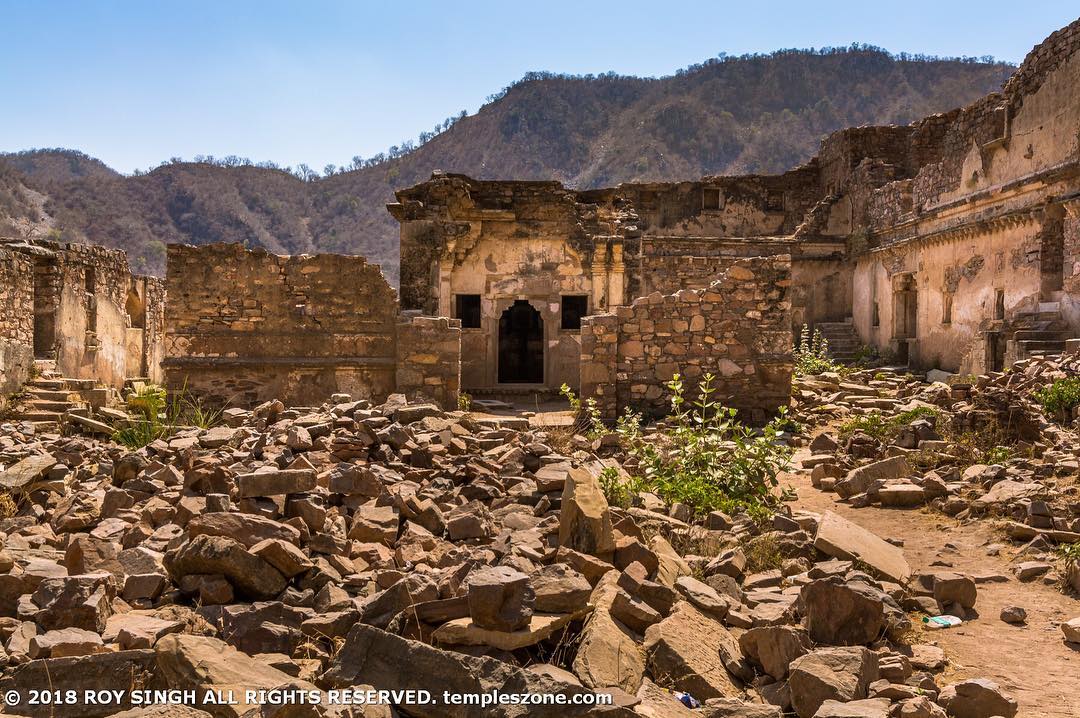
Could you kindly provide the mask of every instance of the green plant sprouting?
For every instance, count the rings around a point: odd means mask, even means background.
[[[1057,380],[1050,384],[1035,391],[1033,395],[1046,412],[1067,423],[1073,410],[1080,405],[1080,377],[1069,377]]]
[[[205,405],[187,392],[186,387],[170,397],[165,388],[152,384],[146,384],[127,396],[127,408],[136,416],[127,425],[117,429],[112,436],[113,440],[132,449],[139,449],[160,438],[166,438],[185,426],[208,428],[221,424],[222,414],[220,409]]]
[[[778,440],[786,418],[782,407],[777,416],[758,433],[736,420],[736,411],[715,401],[714,375],[706,374],[698,385],[697,397],[687,398],[684,381],[678,374],[666,385],[672,393],[671,403],[672,413],[665,431],[647,440],[641,435],[639,414],[627,413],[618,421],[616,430],[624,447],[637,461],[638,479],[642,488],[654,492],[667,502],[687,504],[698,516],[716,510],[734,513],[745,511],[753,518],[764,521],[783,499],[777,489],[779,472],[786,468],[791,456],[791,449]]]
[[[794,371],[797,376],[811,375],[834,371],[839,372],[846,368],[832,359],[829,352],[828,341],[817,328],[811,333],[808,325],[804,324],[801,331],[799,341],[793,352],[794,362]]]

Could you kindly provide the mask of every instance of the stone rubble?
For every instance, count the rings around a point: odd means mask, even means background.
[[[832,513],[778,512],[770,525],[715,512],[696,524],[686,508],[645,494],[628,510],[608,505],[598,475],[619,457],[599,459],[581,436],[557,451],[555,437],[520,418],[449,412],[394,396],[380,407],[342,397],[325,406],[287,408],[278,401],[227,414],[225,427],[183,429],[136,452],[94,436],[40,434],[24,423],[0,426],[0,479],[18,501],[14,515],[0,520],[0,637],[4,647],[1,689],[106,687],[376,688],[471,692],[611,693],[615,706],[539,708],[402,705],[361,715],[440,716],[801,716],[968,716],[991,707],[1007,718],[1016,714],[1016,703],[987,680],[940,686],[933,675],[947,664],[939,648],[896,642],[913,621],[907,612],[973,609],[978,595],[971,578],[943,571],[913,573],[900,548]],[[909,478],[904,455],[854,458],[839,450],[815,463],[823,478],[859,489],[849,499]],[[781,547],[779,567],[754,565],[748,542],[766,539]],[[265,706],[195,706],[214,716],[267,715]],[[132,706],[56,708],[57,717],[106,715]],[[1027,463],[998,471],[1033,482],[1048,476]],[[686,691],[705,706],[690,711],[670,691]],[[309,706],[296,715],[338,715],[340,707]],[[948,477],[938,501],[959,493],[960,477]],[[42,708],[20,705],[7,712],[46,716]],[[887,392],[909,391],[907,381],[893,380]],[[1067,639],[1080,631],[1062,624]]]

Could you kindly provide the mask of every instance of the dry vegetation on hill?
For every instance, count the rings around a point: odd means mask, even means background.
[[[1014,68],[1004,63],[896,57],[870,47],[825,52],[783,51],[769,55],[714,60],[661,79],[645,79],[610,75],[574,77],[534,73],[497,95],[477,113],[452,123],[414,149],[350,165],[358,168],[303,180],[283,170],[235,163],[171,162],[146,173],[125,177],[78,151],[41,150],[4,156],[0,168],[0,234],[35,232],[127,249],[135,271],[163,273],[165,242],[237,242],[285,253],[328,251],[364,254],[397,281],[396,227],[383,206],[395,189],[426,179],[435,168],[486,178],[557,179],[576,187],[593,187],[638,180],[675,180],[717,174],[781,171],[809,159],[826,133],[852,125],[902,123],[967,103],[999,88]]]

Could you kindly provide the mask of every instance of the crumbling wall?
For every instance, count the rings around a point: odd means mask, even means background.
[[[610,421],[627,408],[660,417],[668,412],[670,395],[664,384],[679,373],[691,388],[707,373],[715,374],[716,399],[740,411],[745,420],[759,421],[790,401],[793,339],[789,293],[791,281],[791,260],[789,255],[740,259],[705,290],[684,290],[666,295],[655,292],[609,314],[587,317],[582,328],[581,396],[595,398],[604,417]]]
[[[1062,286],[1063,292],[1061,306],[1062,315],[1074,336],[1080,336],[1080,195],[1063,204],[1066,211],[1063,226],[1063,269]]]
[[[676,240],[672,238],[655,239],[647,238],[642,240],[641,257],[642,295],[657,291],[667,295],[683,289],[703,289],[708,287],[725,271],[742,258],[791,254],[792,286],[790,296],[793,326],[796,330],[804,324],[844,320],[851,315],[852,285],[852,265],[846,261],[845,244],[822,237],[818,240],[792,241],[784,238],[688,239]]]
[[[274,397],[292,405],[316,404],[339,392],[358,398],[382,399],[395,388],[397,298],[378,267],[357,256],[325,255],[278,256],[237,245],[196,246],[172,245],[168,246],[165,365],[166,384],[173,390],[184,388],[216,404],[251,405]]]
[[[5,250],[20,255],[28,263],[26,276],[19,279],[29,285],[31,334],[29,343],[33,357],[55,360],[57,370],[66,377],[93,380],[106,386],[121,387],[128,377],[160,374],[157,358],[161,351],[160,325],[149,333],[137,325],[146,323],[145,319],[135,320],[128,310],[137,305],[143,315],[160,317],[163,311],[163,293],[159,279],[131,276],[125,252],[100,246],[42,241],[12,241],[4,245]],[[138,287],[143,297],[133,305],[129,296]]]
[[[479,316],[462,327],[462,387],[467,391],[487,391],[502,386],[556,389],[563,383],[576,384],[579,371],[580,341],[576,321],[563,321],[563,301],[583,301],[594,311],[622,303],[624,287],[623,240],[618,224],[623,211],[609,205],[603,192],[587,199],[555,182],[488,181],[436,172],[428,182],[396,193],[399,201],[388,208],[401,224],[401,285],[403,309],[461,319],[459,297],[479,303]],[[522,300],[535,310],[540,336],[530,338],[529,354],[536,362],[525,375],[503,370],[514,362],[503,360],[505,345],[517,341],[509,327],[512,307]]]
[[[4,309],[0,314],[0,394],[6,395],[15,392],[28,379],[33,360],[33,340],[34,322],[33,299],[33,265],[30,259],[19,253],[0,248],[0,305]]]
[[[416,316],[407,313],[402,315],[397,326],[397,349],[396,390],[413,398],[430,400],[446,409],[457,408],[461,380],[462,336],[459,320],[442,317]]]

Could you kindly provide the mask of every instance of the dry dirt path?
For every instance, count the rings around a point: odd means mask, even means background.
[[[979,583],[976,609],[980,618],[952,629],[928,632],[917,626],[922,642],[933,643],[944,649],[951,662],[944,675],[945,682],[971,677],[989,677],[1018,700],[1021,718],[1080,718],[1080,653],[1067,647],[1057,623],[1080,615],[1080,602],[1041,582],[1021,583],[1012,576],[1010,560],[1017,549],[996,533],[987,521],[963,525],[947,517],[922,511],[871,507],[856,509],[835,500],[837,495],[816,490],[809,480],[809,471],[799,470],[781,477],[781,484],[794,487],[799,497],[791,506],[815,512],[833,511],[879,535],[904,541],[903,551],[913,571],[931,568],[934,562],[945,562],[957,571],[972,575],[1001,574],[1009,577],[1006,583]],[[1018,605],[1027,610],[1027,626],[1019,627],[1004,623],[999,616],[1002,607]],[[987,556],[986,545],[996,543],[1006,546],[999,556]],[[795,466],[810,451],[803,449],[795,455]]]

